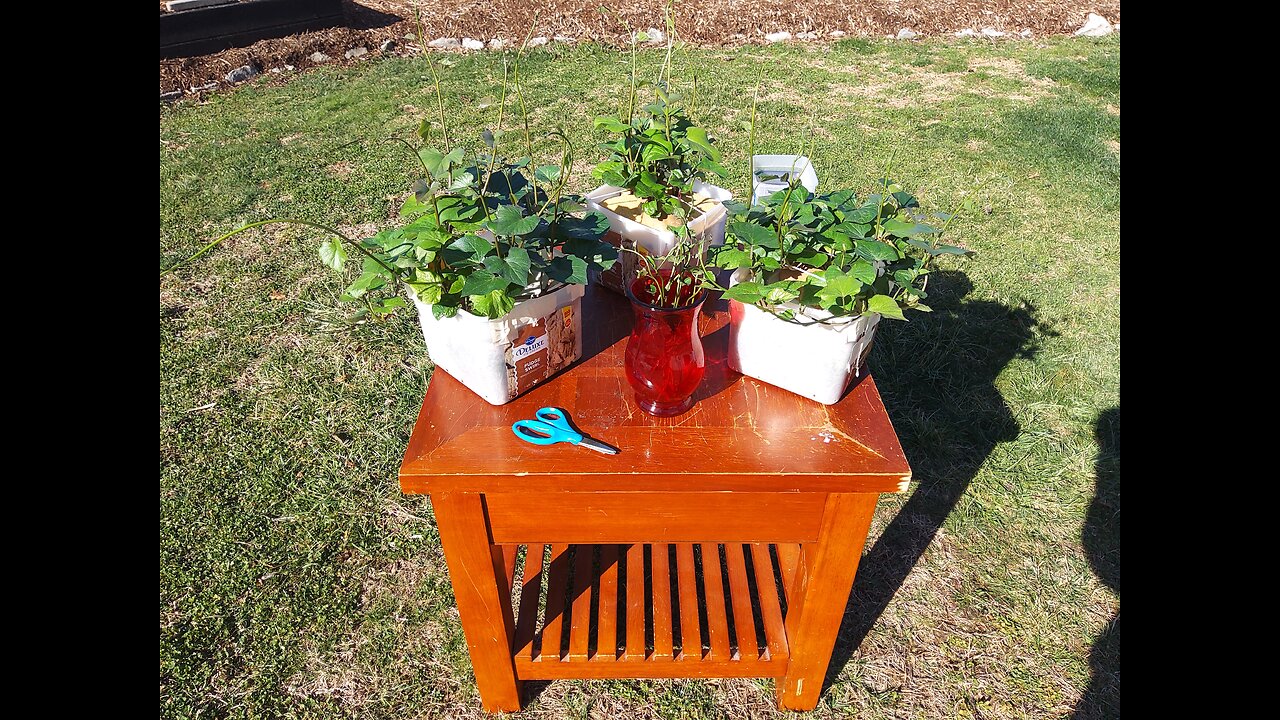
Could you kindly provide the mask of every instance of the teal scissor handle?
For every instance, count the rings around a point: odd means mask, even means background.
[[[539,445],[548,445],[561,442],[567,442],[576,445],[582,442],[584,436],[574,430],[568,423],[562,410],[552,407],[545,407],[538,410],[535,414],[536,420],[521,420],[513,423],[512,430],[518,437],[527,442]]]

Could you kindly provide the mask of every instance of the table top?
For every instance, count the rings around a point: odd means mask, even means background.
[[[727,366],[728,304],[720,298],[705,304],[699,322],[707,366],[692,410],[673,418],[655,418],[638,409],[624,373],[623,357],[633,317],[628,300],[609,291],[591,285],[583,299],[584,359],[504,406],[492,406],[441,369],[435,369],[402,463],[400,478],[404,493],[462,491],[485,492],[681,491],[834,492],[905,492],[911,472],[872,378],[864,374],[836,405],[827,406],[734,372]],[[620,455],[609,456],[566,443],[539,447],[516,438],[510,427],[516,420],[533,418],[536,410],[547,405],[563,408],[581,431],[620,449]]]

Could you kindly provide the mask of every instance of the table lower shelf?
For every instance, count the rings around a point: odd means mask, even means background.
[[[786,673],[788,648],[784,625],[787,590],[794,581],[799,552],[798,545],[705,544],[562,545],[527,545],[521,574],[510,568],[518,598],[514,651],[516,676],[523,680],[575,678],[751,677],[777,677]]]

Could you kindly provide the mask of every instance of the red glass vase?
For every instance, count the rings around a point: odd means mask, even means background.
[[[693,396],[704,375],[705,359],[697,322],[699,313],[706,296],[704,291],[679,308],[666,308],[655,305],[650,281],[637,277],[627,289],[634,313],[633,329],[627,344],[624,363],[627,378],[635,392],[636,401],[640,408],[650,414],[664,417],[678,415],[690,409],[694,403]]]

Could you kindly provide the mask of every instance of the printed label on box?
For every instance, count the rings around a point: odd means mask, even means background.
[[[508,349],[506,355],[509,398],[514,398],[572,363],[578,354],[578,342],[573,321],[573,302],[521,328],[516,339]]]

